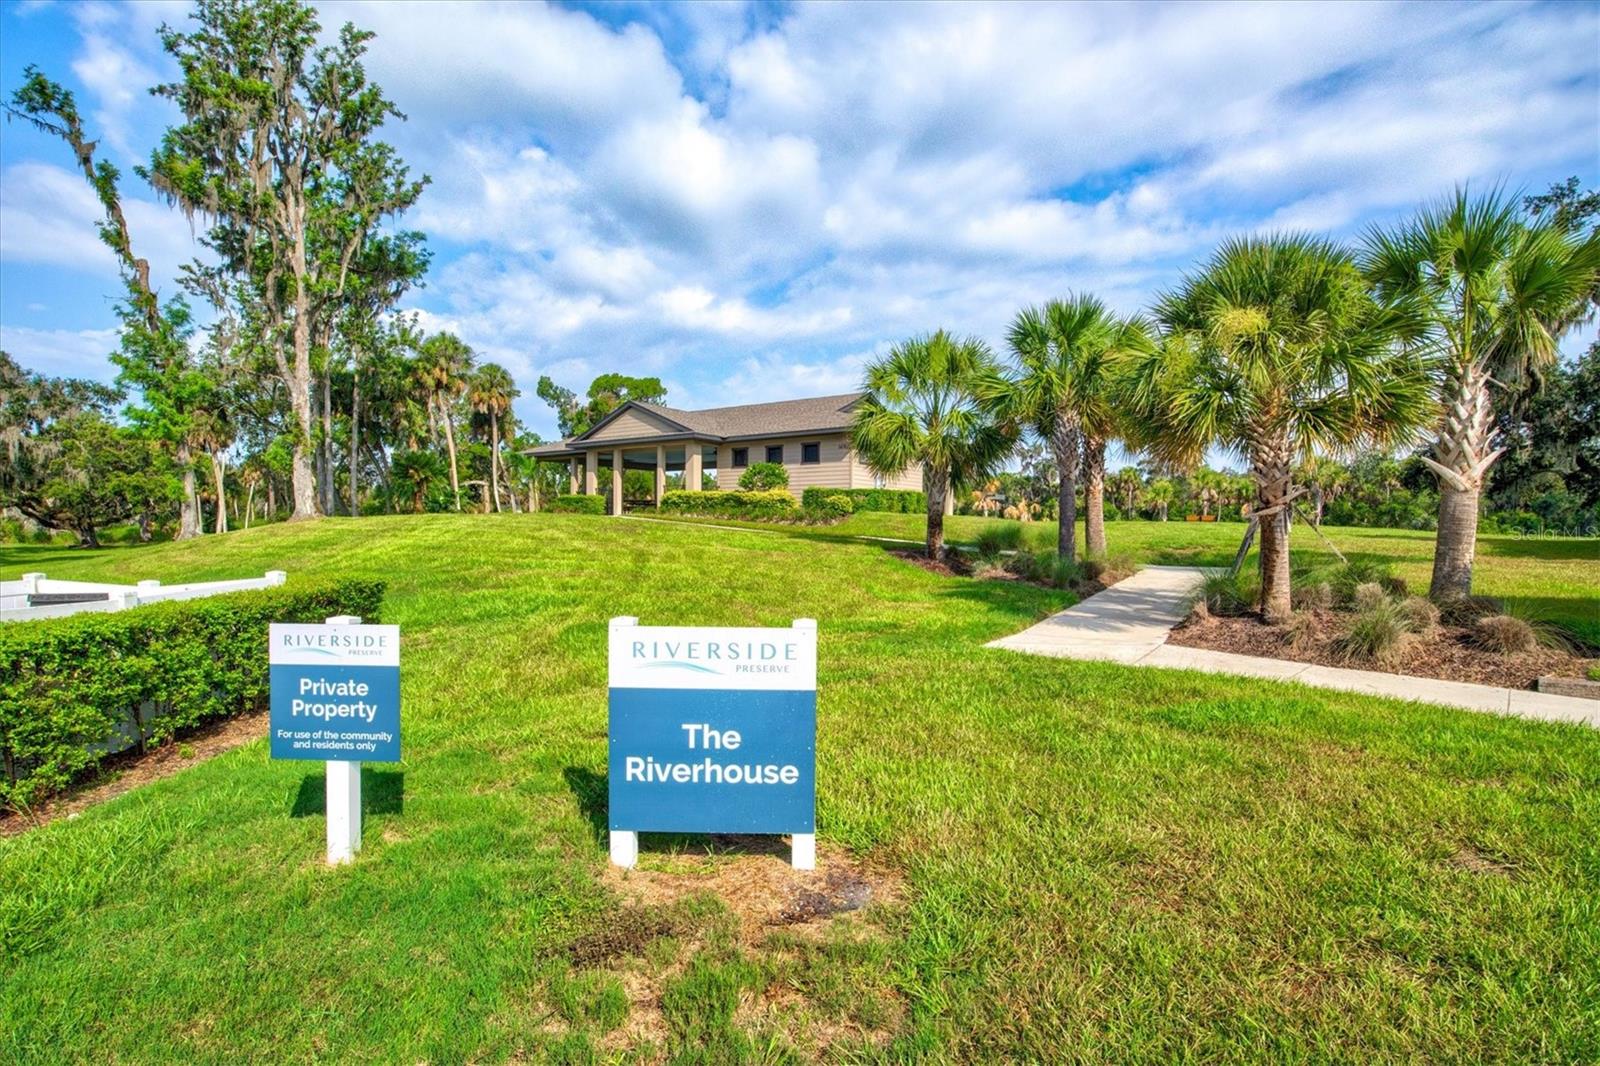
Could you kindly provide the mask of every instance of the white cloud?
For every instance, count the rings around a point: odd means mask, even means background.
[[[540,372],[577,388],[605,369],[661,375],[673,384],[675,402],[710,404],[853,388],[864,356],[908,335],[945,326],[999,343],[1016,308],[1073,290],[1092,290],[1130,313],[1228,233],[1270,227],[1352,232],[1466,181],[1542,184],[1578,170],[1594,182],[1600,10],[1584,5],[797,5],[782,11],[736,3],[611,8],[606,21],[634,19],[620,30],[582,11],[525,3],[333,3],[321,7],[326,34],[347,18],[376,32],[368,69],[411,120],[385,130],[415,170],[435,179],[406,223],[429,233],[437,253],[427,288],[409,298],[430,329],[450,329],[513,371],[526,393],[517,410],[543,433],[554,427],[531,391]],[[94,236],[95,203],[76,174],[10,155],[0,183],[0,257],[115,275]],[[135,148],[153,142],[152,117],[126,89],[167,62],[153,45],[152,21],[182,21],[174,8],[77,6],[33,18],[76,18],[84,44],[76,72],[111,126],[127,121]],[[193,249],[180,217],[136,200],[136,233],[153,259],[174,265]]]
[[[82,176],[53,165],[26,161],[5,168],[0,174],[0,256],[9,262],[53,264],[116,279],[116,261],[111,251],[100,241],[96,227],[102,216],[100,204]],[[179,266],[203,251],[180,213],[148,201],[125,196],[123,202],[135,253],[148,259],[158,283],[169,286]]]
[[[0,347],[28,369],[54,377],[78,377],[109,382],[116,377],[117,368],[109,362],[108,355],[117,349],[119,344],[119,330],[114,328],[77,330],[41,329],[0,323]]]
[[[85,50],[72,64],[72,71],[96,96],[100,103],[93,115],[97,130],[114,146],[125,154],[135,154],[129,140],[128,118],[140,94],[157,80],[156,75],[128,51],[114,44],[100,32],[92,32],[85,38]]]

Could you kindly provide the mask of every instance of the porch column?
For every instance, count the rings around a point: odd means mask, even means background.
[[[665,490],[666,466],[666,447],[659,443],[656,447],[656,459],[654,489],[654,501],[658,510],[661,506]]]
[[[697,442],[691,441],[685,444],[686,455],[685,460],[685,488],[689,491],[702,491],[702,446]]]
[[[569,461],[569,494],[574,495],[578,494],[580,481],[579,478],[579,460],[575,457]]]
[[[591,449],[585,452],[585,480],[584,495],[598,495],[598,450]]]
[[[611,506],[610,513],[615,516],[620,516],[623,512],[622,504],[623,482],[623,452],[621,448],[616,448],[612,450],[611,495]]]

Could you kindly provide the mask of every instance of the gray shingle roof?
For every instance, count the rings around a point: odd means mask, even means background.
[[[838,395],[689,411],[646,403],[635,405],[686,427],[696,434],[716,438],[770,436],[847,429],[852,422],[851,407],[864,393],[854,392]]]
[[[602,423],[630,407],[639,408],[678,425],[697,438],[712,441],[841,431],[849,428],[852,421],[851,409],[864,393],[855,392],[837,395],[691,411],[631,400],[613,412]],[[598,428],[598,424],[585,433],[558,444],[543,445],[531,450],[530,454],[552,456],[572,454],[570,448]]]

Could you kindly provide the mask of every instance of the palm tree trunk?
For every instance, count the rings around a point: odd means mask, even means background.
[[[251,514],[253,507],[253,502],[255,483],[252,481],[247,484],[247,494],[244,512],[243,523],[244,529],[248,530],[250,526]]]
[[[447,409],[442,409],[441,413],[448,453],[450,469],[450,477],[454,503],[454,511],[461,511],[456,447],[454,439],[452,422]],[[445,407],[441,401],[441,408]]]
[[[1104,471],[1106,444],[1104,440],[1085,437],[1083,451],[1084,459],[1086,519],[1086,553],[1103,558],[1107,551],[1104,518]]]
[[[499,451],[498,422],[496,412],[491,408],[490,412],[491,422],[491,454],[490,458],[491,492],[494,512],[498,513],[501,508],[499,492]]]
[[[1058,555],[1071,561],[1076,559],[1076,481],[1080,460],[1080,436],[1076,424],[1062,414],[1058,416],[1050,437],[1058,474]]]
[[[1422,458],[1438,477],[1440,493],[1435,554],[1429,596],[1437,601],[1471,594],[1480,493],[1486,473],[1504,449],[1491,449],[1493,434],[1493,413],[1488,390],[1488,371],[1483,365],[1474,363],[1453,373],[1445,387],[1444,411],[1432,458]]]
[[[217,452],[212,454],[212,462],[217,504],[214,529],[217,534],[228,532],[227,513],[227,503],[225,493],[225,466],[221,453]]]
[[[1292,475],[1291,450],[1285,440],[1265,441],[1252,448],[1252,472],[1257,488],[1257,505],[1254,512],[1259,518],[1260,550],[1260,604],[1263,617],[1268,623],[1277,624],[1288,620],[1292,613],[1290,576],[1289,527]]]
[[[1471,594],[1476,532],[1479,518],[1480,489],[1475,486],[1464,492],[1445,482],[1441,482],[1435,555],[1430,586],[1430,597],[1437,600],[1463,597]]]
[[[927,521],[926,554],[929,559],[936,561],[942,558],[944,551],[944,499],[949,490],[950,472],[943,470],[928,470],[926,483],[928,516]]]

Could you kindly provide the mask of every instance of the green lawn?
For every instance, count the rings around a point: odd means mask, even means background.
[[[1557,623],[1600,646],[1600,538],[1531,538],[1506,535],[1479,536],[1474,591],[1502,599],[1531,618]],[[1218,566],[1230,564],[1245,531],[1244,524],[1130,521],[1107,523],[1108,548],[1113,552],[1130,552],[1143,563]],[[1388,561],[1416,592],[1425,593],[1431,576],[1434,539],[1433,532],[1349,527],[1324,527],[1323,533],[1349,558]],[[761,526],[826,539],[881,537],[920,541],[925,537],[925,516],[864,512],[829,527]],[[984,529],[1019,531],[1022,547],[1053,551],[1057,534],[1055,522],[1019,523],[1009,520],[957,515],[946,519],[946,537],[954,543],[972,543]],[[1295,566],[1317,566],[1337,561],[1310,527],[1296,523],[1291,534]]]
[[[683,1061],[1600,1061],[1600,733],[1220,677],[1028,658],[980,648],[1066,602],[1058,592],[932,576],[867,543],[578,517],[505,515],[329,520],[138,549],[0,549],[0,576],[219,578],[285,568],[293,580],[341,573],[388,579],[386,619],[404,627],[405,764],[368,770],[366,848],[353,868],[323,868],[319,764],[269,762],[264,739],[0,847],[0,1061],[590,1061],[622,1056]],[[716,901],[680,905],[638,956],[585,969],[563,949],[591,932],[642,927],[607,887],[596,799],[605,795],[605,621],[621,613],[652,623],[785,624],[798,615],[820,619],[819,838],[903,879],[899,901],[870,912],[865,935],[739,937]],[[1576,558],[1536,567],[1528,555],[1485,553],[1484,577],[1557,599],[1593,596],[1595,576]],[[1237,530],[1113,524],[1110,537],[1170,560],[1216,561]],[[660,1045],[641,1045],[627,989],[659,987]],[[674,868],[682,841],[645,837],[644,868]],[[1343,530],[1343,542],[1418,549],[1412,536]]]

